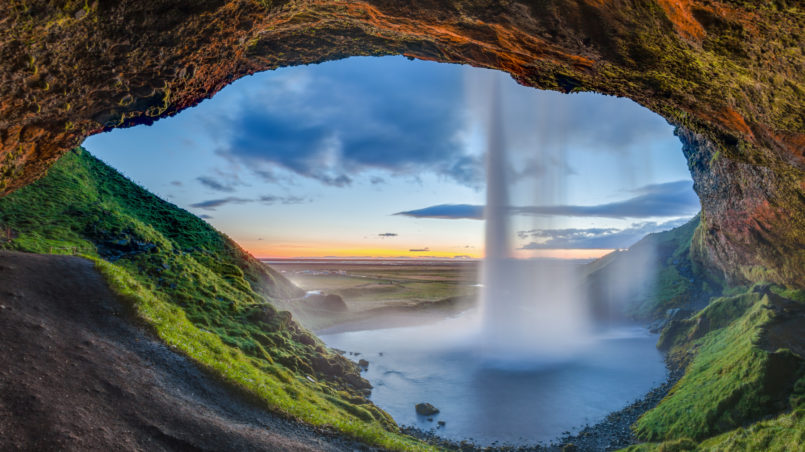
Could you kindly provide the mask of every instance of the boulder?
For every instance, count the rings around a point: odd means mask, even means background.
[[[415,405],[416,414],[424,416],[430,416],[438,413],[441,411],[429,403],[419,403]]]

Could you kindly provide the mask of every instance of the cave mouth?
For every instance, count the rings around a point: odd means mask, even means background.
[[[801,227],[805,222],[803,175],[802,67],[802,27],[787,1],[752,5],[656,1],[618,9],[603,1],[521,3],[470,2],[404,4],[368,1],[295,3],[282,1],[204,2],[77,2],[59,6],[45,0],[24,3],[9,3],[0,9],[9,38],[0,50],[9,63],[2,74],[0,190],[7,194],[43,176],[49,166],[86,137],[113,128],[149,124],[199,103],[238,78],[268,69],[337,59],[352,55],[393,55],[504,70],[524,85],[563,92],[590,91],[631,98],[677,125],[702,203],[703,218],[696,252],[699,260],[733,284],[767,281],[802,288],[805,257]]]
[[[235,82],[210,101],[147,128],[122,129],[89,138],[83,147],[155,192],[202,217],[305,289],[310,297],[280,304],[333,348],[345,350],[354,361],[370,360],[365,376],[376,388],[371,399],[400,423],[425,430],[438,426],[440,436],[459,441],[472,437],[479,444],[549,442],[588,423],[596,423],[666,380],[663,356],[655,347],[657,336],[622,317],[592,319],[591,331],[572,331],[571,325],[591,315],[586,297],[557,290],[563,277],[573,286],[583,264],[615,249],[627,248],[647,234],[683,225],[700,209],[674,129],[656,115],[628,101],[591,94],[563,95],[519,86],[505,74],[474,68],[384,57],[354,58],[308,67],[286,68]],[[512,204],[518,208],[505,232],[517,264],[506,268],[531,284],[524,288],[533,317],[518,316],[528,334],[497,339],[494,352],[477,353],[489,342],[478,337],[480,310],[470,302],[445,318],[439,302],[453,297],[476,297],[483,247],[484,201],[490,86],[500,89],[502,139],[509,150],[504,166]],[[303,305],[327,293],[339,295],[346,307],[338,322]],[[391,311],[424,298],[419,315],[365,316],[366,305]],[[578,305],[571,318],[546,316],[551,307],[532,301],[560,299],[564,305]],[[435,403],[443,410],[441,416],[418,416],[410,407],[423,399]],[[402,274],[416,281],[409,294],[388,292]],[[418,287],[433,278],[459,279],[461,283],[428,290]],[[385,275],[374,274],[378,265],[386,268]],[[647,269],[631,268],[630,278]]]
[[[11,193],[50,172],[72,181],[68,168],[51,165],[89,136],[113,129],[153,123],[198,104],[239,78],[265,70],[337,59],[352,55],[392,55],[503,70],[525,86],[564,92],[588,91],[627,97],[675,124],[702,208],[696,229],[690,227],[690,256],[696,266],[730,286],[756,284],[753,298],[765,297],[769,282],[796,288],[805,288],[805,217],[803,89],[805,82],[802,17],[792,2],[647,1],[619,7],[602,0],[527,2],[386,2],[382,1],[300,2],[250,0],[71,2],[31,1],[0,4],[0,16],[5,39],[0,40],[0,54],[5,62],[0,89],[0,192]],[[740,366],[725,366],[716,378],[701,379],[708,384],[677,395],[692,400],[702,393],[721,392],[721,378]],[[227,194],[207,200],[206,207],[225,204],[255,207],[254,200]],[[24,225],[30,226],[27,213],[47,203],[8,201]],[[287,316],[272,317],[269,309],[254,315],[292,329]],[[268,195],[262,202],[293,206],[301,200]],[[720,431],[697,424],[691,437],[705,437]],[[334,184],[349,184],[335,173],[317,173]],[[113,216],[100,203],[90,206],[96,217]],[[77,151],[68,157],[92,165],[98,162]],[[236,268],[226,265],[227,277],[244,282]],[[205,236],[233,245],[207,227]],[[307,419],[321,419],[299,409],[291,414]],[[671,438],[675,429],[667,428],[653,439]],[[129,183],[126,191],[154,200]],[[301,335],[300,350],[310,345],[310,336]],[[164,266],[152,273],[158,287]],[[228,301],[207,296],[207,301],[220,306]],[[298,160],[289,164],[298,170],[309,166]],[[733,418],[739,426],[755,418]],[[55,194],[63,206],[73,202]],[[731,394],[713,407],[735,399]],[[6,240],[13,240],[13,231],[6,229]],[[758,298],[753,309],[766,308]],[[333,161],[337,155],[327,154],[323,161]],[[322,398],[320,404],[339,410]],[[113,219],[133,224],[118,215]]]

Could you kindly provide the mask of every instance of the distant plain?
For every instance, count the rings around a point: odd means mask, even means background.
[[[476,305],[480,278],[480,265],[479,261],[392,260],[300,259],[296,260],[266,260],[262,261],[280,272],[295,284],[309,293],[332,294],[339,295],[348,308],[344,311],[331,311],[319,309],[306,303],[304,299],[289,301],[286,307],[309,329],[321,332],[349,329],[370,329],[424,323],[437,320],[449,315],[458,313]]]

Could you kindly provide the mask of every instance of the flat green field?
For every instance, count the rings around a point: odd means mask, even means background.
[[[428,311],[450,312],[471,306],[477,296],[479,276],[479,263],[474,261],[449,262],[441,261],[403,261],[395,260],[363,261],[312,259],[310,260],[264,261],[304,290],[339,295],[347,305],[348,310],[342,313],[320,312],[305,307],[303,302],[288,306],[298,319],[309,328],[318,330],[339,324],[365,320],[371,317],[414,312],[420,315]]]

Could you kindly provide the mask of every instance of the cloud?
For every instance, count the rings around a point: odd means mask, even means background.
[[[631,227],[623,229],[612,228],[564,229],[537,229],[526,231],[518,231],[517,235],[521,239],[534,239],[518,249],[525,250],[556,249],[604,249],[627,248],[649,234],[674,228],[687,223],[690,219],[676,219],[661,223],[653,222],[646,222],[634,223]]]
[[[227,197],[229,198],[214,199],[203,201],[189,205],[191,207],[208,210],[214,210],[217,208],[227,204],[242,204],[250,202],[254,200],[235,197]]]
[[[190,207],[198,208],[208,210],[214,210],[219,207],[229,204],[243,204],[255,202],[259,202],[268,205],[280,204],[287,205],[306,203],[310,199],[296,196],[286,196],[264,195],[256,199],[234,197],[230,197],[217,199],[213,199],[191,204]]]
[[[290,205],[295,204],[301,204],[309,201],[309,199],[301,197],[295,196],[287,196],[263,195],[257,200],[260,202],[267,205],[278,204]]]
[[[692,188],[692,181],[683,180],[668,183],[647,185],[631,191],[634,196],[623,201],[590,206],[568,205],[540,206],[512,206],[509,211],[515,215],[589,217],[612,218],[620,219],[627,218],[673,217],[694,215],[700,208],[700,202]],[[443,204],[425,208],[395,213],[399,215],[420,218],[462,219],[483,219],[483,206],[462,204]]]
[[[668,138],[672,132],[672,128],[662,117],[650,113],[635,102],[609,96],[572,95],[543,91],[535,102],[534,96],[524,95],[524,88],[510,83],[504,83],[503,88],[504,121],[508,130],[505,139],[514,152],[531,149],[560,149],[568,147],[578,147],[621,155],[634,151],[642,151],[645,144],[660,138]]]
[[[538,238],[543,238],[556,239],[572,237],[577,238],[591,237],[609,234],[619,231],[617,228],[590,228],[584,229],[569,228],[565,229],[535,229],[524,231],[517,231],[518,238],[525,239],[529,237]]]
[[[212,126],[209,131],[220,155],[239,163],[269,183],[276,183],[289,175],[315,179],[328,186],[345,187],[354,184],[361,172],[384,171],[396,176],[432,173],[474,188],[483,187],[484,164],[478,149],[469,150],[467,145],[475,135],[473,127],[486,120],[488,105],[464,83],[476,73],[507,80],[501,84],[506,140],[511,155],[519,154],[523,158],[511,170],[513,178],[535,177],[547,170],[572,174],[573,170],[562,156],[565,150],[580,148],[623,155],[629,152],[643,151],[657,139],[671,137],[672,127],[665,121],[632,101],[599,95],[567,95],[550,92],[541,92],[512,83],[507,74],[485,71],[470,71],[454,66],[421,61],[412,63],[401,57],[353,58],[311,67],[295,67],[259,75],[243,85],[243,92],[218,95],[220,103],[228,99],[228,106],[205,118]],[[379,184],[382,177],[373,177],[369,182]]]
[[[396,237],[399,235],[396,233],[381,233],[377,235],[382,238]]]
[[[171,181],[170,184],[174,186],[181,186],[183,185],[181,181],[175,180],[173,181]]]
[[[290,91],[270,85],[244,98],[243,106],[234,114],[222,117],[228,135],[219,149],[219,154],[245,164],[266,181],[276,182],[278,170],[285,170],[330,186],[342,187],[351,185],[356,175],[368,170],[384,170],[396,175],[415,175],[427,170],[467,185],[479,185],[483,180],[483,162],[478,158],[467,154],[460,137],[466,123],[463,108],[462,72],[454,68],[424,63],[414,65],[404,60],[365,59],[359,62],[335,62],[317,67],[315,72],[301,67],[293,70],[305,74],[307,82]],[[371,183],[382,183],[382,177],[373,177]]]
[[[230,184],[225,184],[209,176],[201,176],[196,178],[200,183],[208,188],[218,191],[231,193],[235,191],[234,187]]]
[[[700,202],[692,188],[692,182],[688,180],[667,183],[648,185],[632,191],[637,196],[621,201],[611,203],[589,206],[568,205],[512,207],[512,213],[523,215],[550,216],[596,217],[609,218],[634,218],[663,217],[693,215],[700,209]]]
[[[442,204],[414,210],[398,212],[393,215],[408,216],[418,218],[462,219],[483,219],[483,213],[484,207],[479,205],[457,204]]]
[[[206,214],[202,214],[197,216],[200,218],[205,219],[210,219],[214,218],[210,215]]]
[[[409,252],[428,252],[430,251],[428,247],[424,247],[426,248],[413,249],[409,249]]]
[[[306,202],[310,202],[310,198],[305,198],[298,196],[287,196],[263,195],[256,199],[246,198],[239,198],[235,196],[231,196],[227,198],[211,199],[191,204],[190,207],[194,207],[198,209],[213,210],[219,207],[229,204],[245,204],[253,202],[259,202],[267,205],[282,204],[286,205],[295,204],[301,204]]]

